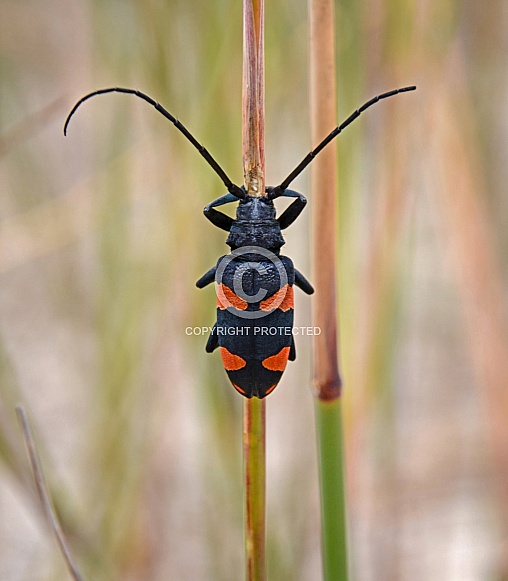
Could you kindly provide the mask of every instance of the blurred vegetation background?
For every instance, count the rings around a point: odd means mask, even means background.
[[[218,178],[174,127],[139,99],[111,94],[85,104],[64,139],[61,125],[76,99],[96,88],[127,85],[147,92],[182,120],[237,182],[241,181],[241,1],[202,2],[149,0],[69,1],[0,0],[0,188],[0,579],[42,581],[68,578],[35,496],[13,407],[22,401],[31,416],[51,492],[83,575],[93,581],[239,580],[243,573],[241,450],[241,399],[228,383],[218,357],[204,354],[205,336],[186,335],[186,328],[214,324],[214,289],[196,290],[193,282],[226,251],[225,234],[204,220],[202,206],[224,193]],[[506,309],[508,227],[507,94],[508,5],[502,0],[484,3],[455,0],[337,0],[338,120],[379,92],[414,83],[419,91],[386,102],[369,111],[340,137],[340,284],[342,364],[345,378],[352,577],[360,581],[480,581],[508,579],[508,361]],[[296,581],[320,579],[319,518],[308,337],[298,337],[298,358],[268,401],[268,578]],[[303,0],[283,0],[266,5],[267,183],[279,183],[309,150],[307,5]],[[308,219],[313,193],[306,214],[287,232],[285,252],[310,276]],[[297,294],[297,325],[310,325],[310,299]],[[308,194],[308,171],[293,184]]]

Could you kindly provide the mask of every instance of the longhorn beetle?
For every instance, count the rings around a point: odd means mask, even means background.
[[[308,202],[302,194],[288,189],[291,182],[308,166],[318,153],[368,108],[379,101],[401,93],[416,90],[414,85],[382,93],[369,100],[326,136],[296,167],[279,185],[267,187],[265,195],[258,197],[250,196],[244,187],[234,184],[212,156],[177,119],[151,97],[137,90],[114,87],[95,91],[81,98],[69,113],[64,126],[64,136],[71,118],[82,103],[94,96],[114,92],[132,94],[146,101],[170,121],[193,145],[221,179],[228,192],[206,206],[203,213],[213,224],[229,233],[226,243],[232,249],[230,254],[220,257],[217,263],[196,282],[197,287],[202,288],[215,281],[217,285],[217,319],[206,345],[206,350],[209,354],[219,347],[224,367],[235,389],[247,398],[256,397],[263,398],[274,390],[280,380],[288,360],[293,361],[296,357],[293,329],[293,284],[309,295],[314,292],[311,285],[287,257],[280,255],[280,248],[285,243],[281,232],[296,220]],[[273,200],[280,197],[295,198],[290,206],[277,218]],[[233,202],[238,202],[235,220],[214,208]]]

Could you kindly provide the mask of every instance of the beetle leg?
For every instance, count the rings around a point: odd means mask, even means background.
[[[314,293],[314,289],[310,283],[308,281],[299,271],[295,269],[295,285],[297,286],[307,294],[309,294],[309,295]]]
[[[237,197],[230,193],[228,193],[220,197],[209,204],[204,209],[204,215],[216,226],[224,230],[229,232],[234,220],[234,219],[214,209],[216,207],[229,203],[238,201]]]
[[[210,269],[196,282],[196,286],[199,288],[203,288],[214,281],[215,280],[216,266],[215,266]]]
[[[306,198],[301,194],[297,192],[291,190],[287,190],[281,195],[284,197],[291,197],[296,198],[294,202],[284,211],[278,219],[279,224],[281,229],[284,229],[291,225],[298,217],[303,210],[307,202]]]
[[[218,347],[218,343],[217,324],[215,323],[210,334],[206,345],[205,350],[207,353],[211,353]]]
[[[289,361],[294,361],[296,358],[296,354],[295,341],[293,336],[291,346],[290,345],[290,350],[288,358]]]

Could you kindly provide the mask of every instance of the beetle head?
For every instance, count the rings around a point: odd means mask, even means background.
[[[273,201],[268,199],[264,196],[260,197],[256,197],[248,196],[247,198],[241,199],[236,211],[236,219],[240,221],[255,222],[270,220],[275,220],[276,212]]]

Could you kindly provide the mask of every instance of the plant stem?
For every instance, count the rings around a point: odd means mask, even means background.
[[[244,0],[244,18],[242,120],[244,183],[250,196],[260,196],[265,194],[264,115],[264,5],[263,0]],[[265,401],[254,397],[244,401],[244,425],[243,432],[244,454],[245,498],[245,536],[246,580],[251,581],[264,581],[266,577],[265,550],[265,527],[266,511],[265,488]]]
[[[264,0],[244,0],[244,20],[243,67],[242,120],[242,130],[244,182],[249,194],[253,196],[261,196],[265,194],[265,178],[264,123],[265,119],[264,110]]]
[[[321,496],[323,577],[325,581],[347,581],[347,538],[342,423],[341,384],[338,362],[337,301],[336,276],[337,270],[336,255],[337,233],[336,229],[337,213],[337,169],[336,144],[331,143],[314,162],[311,173],[311,187],[313,194],[313,256],[315,295],[313,303],[313,325],[320,328],[320,335],[314,337],[314,367],[313,372]],[[335,46],[334,41],[334,9],[332,0],[310,0],[310,78],[311,128],[312,142],[317,143],[337,124],[336,118]]]
[[[71,577],[76,581],[82,581],[82,578],[75,564],[69,549],[47,488],[38,454],[35,445],[35,443],[26,414],[22,406],[18,405],[16,411],[24,438],[38,495],[48,521]]]
[[[332,141],[314,161],[311,167],[311,189],[313,193],[312,221],[313,233],[313,279],[316,293],[313,303],[313,315],[315,324],[321,328],[321,334],[314,337],[314,377],[315,395],[321,399],[332,400],[340,396],[341,381],[338,367],[337,348],[337,327],[336,274],[337,270],[336,257],[337,178],[336,143]],[[312,142],[317,143],[336,126],[335,55],[333,35],[334,10],[332,0],[311,0],[311,63],[310,78],[311,128]]]
[[[265,399],[252,398],[244,401],[244,459],[245,481],[245,537],[246,559],[246,578],[250,581],[261,581],[266,578],[265,563],[265,431]]]
[[[342,399],[338,398],[332,401],[325,401],[315,398],[316,423],[317,429],[320,480],[321,514],[323,579],[327,581],[344,581],[348,579],[346,508],[345,501],[345,479],[343,463],[342,406]]]

